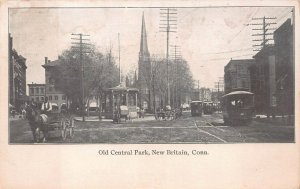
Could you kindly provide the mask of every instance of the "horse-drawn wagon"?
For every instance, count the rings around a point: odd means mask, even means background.
[[[27,111],[27,116],[33,134],[34,142],[45,142],[48,140],[50,131],[60,131],[61,133],[61,137],[63,141],[68,137],[73,138],[74,134],[74,119],[73,117],[67,110],[63,109],[60,110],[55,108],[46,114],[41,113],[41,111],[37,108],[33,107],[29,107]]]

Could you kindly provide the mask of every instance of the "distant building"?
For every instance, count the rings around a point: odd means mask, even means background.
[[[144,18],[144,14],[143,13],[142,20],[141,36],[140,45],[139,57],[138,66],[138,88],[140,92],[139,101],[139,106],[143,106],[145,110],[146,109],[151,109],[151,98],[150,79],[151,69],[150,54],[148,49],[147,38],[146,27]]]
[[[205,101],[210,101],[212,100],[211,96],[212,98],[212,91],[208,88],[201,88],[199,89],[194,89],[192,90],[191,99],[193,101],[199,101],[199,100],[204,102]]]
[[[44,102],[45,98],[45,84],[41,84],[31,83],[33,84],[28,84],[29,92],[29,100],[32,101],[37,102],[35,103],[42,104],[40,103]]]
[[[59,60],[51,61],[46,57],[45,58],[45,63],[46,64],[42,65],[45,69],[45,96],[47,96],[50,103],[55,104],[60,108],[62,104],[67,104],[67,99],[66,95],[55,87],[55,80],[53,76],[54,73],[55,75],[55,67],[59,65],[60,64]]]
[[[210,89],[208,88],[200,88],[200,100],[203,101],[211,101],[211,97],[212,93]]]
[[[26,70],[27,68],[26,63],[26,59],[21,55],[14,49],[13,48],[13,39],[9,33],[9,92],[10,104],[15,107],[18,112],[23,107],[24,107],[26,101],[28,101],[28,97],[26,94]]]
[[[250,88],[250,79],[249,66],[250,66],[255,63],[254,59],[240,59],[238,60],[230,60],[230,62],[225,66],[224,70],[225,94],[226,94],[232,91],[240,89],[244,89],[249,90]]]
[[[284,114],[294,114],[295,100],[294,92],[295,90],[295,73],[294,50],[293,27],[291,19],[287,19],[274,33],[275,53],[276,74],[275,79],[276,77],[276,104],[280,112]]]

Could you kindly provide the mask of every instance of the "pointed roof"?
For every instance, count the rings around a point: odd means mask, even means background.
[[[140,53],[145,54],[149,54],[147,40],[146,27],[144,17],[144,13],[143,11],[142,22],[141,34],[140,49]]]

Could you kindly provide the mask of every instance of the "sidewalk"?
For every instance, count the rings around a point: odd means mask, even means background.
[[[85,120],[87,122],[112,122],[112,119],[106,119],[102,118],[100,121],[99,116],[91,116],[87,117],[86,115]],[[150,121],[154,121],[155,119],[154,115],[145,115],[145,117],[143,118],[137,118],[129,120],[126,121],[128,122],[135,122]],[[76,121],[82,121],[82,116],[75,116],[74,119]],[[121,120],[124,121],[124,119]]]
[[[275,117],[274,119],[271,115],[269,118],[269,120],[266,115],[256,115],[255,120],[260,122],[273,124],[278,125],[294,125],[294,116],[291,116],[290,124],[289,121],[288,115],[287,117],[286,115],[283,119],[281,116],[275,116]]]

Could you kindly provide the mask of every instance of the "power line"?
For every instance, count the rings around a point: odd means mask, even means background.
[[[229,41],[229,45],[243,30],[250,24],[245,24],[244,24],[243,28]],[[249,23],[251,21],[251,17],[255,16],[257,13],[259,9],[256,9],[256,11],[254,11],[252,15],[251,14],[250,19],[248,19],[247,23]]]
[[[221,60],[227,60],[231,58],[237,58],[246,56],[250,56],[251,55],[252,56],[254,54],[243,54],[245,55],[234,56],[227,58],[218,58],[212,59],[202,60],[204,61],[208,61]]]
[[[77,38],[70,38],[77,41],[79,41],[80,42],[73,43],[71,43],[76,45],[77,46],[72,46],[72,48],[79,49],[79,53],[81,69],[81,77],[80,81],[82,93],[82,117],[84,122],[85,120],[85,102],[84,98],[85,94],[84,87],[84,71],[83,56],[84,53],[89,53],[89,51],[83,51],[86,50],[90,50],[88,46],[90,46],[91,45],[87,43],[83,43],[83,41],[89,41],[89,39],[85,39],[82,37],[85,37],[90,36],[81,33],[77,34],[73,34],[73,33],[70,35],[77,36]]]
[[[167,50],[166,54],[167,64],[167,102],[168,104],[166,105],[170,105],[170,91],[169,72],[169,34],[172,32],[176,32],[177,27],[174,26],[177,26],[177,16],[176,18],[177,13],[177,9],[169,8],[161,8],[160,11],[161,11],[160,14],[161,19],[160,20],[160,32],[166,32],[167,36]]]
[[[253,47],[262,47],[259,49],[254,49],[254,51],[258,51],[262,49],[262,48],[266,46],[268,41],[272,40],[273,32],[270,32],[270,30],[275,30],[275,28],[271,28],[267,27],[278,23],[274,22],[268,22],[268,20],[274,20],[277,18],[275,17],[267,17],[263,16],[265,17],[256,18],[252,18],[252,20],[260,20],[263,22],[261,23],[254,23],[249,25],[260,26],[262,26],[262,28],[253,28],[253,30],[263,31],[260,33],[252,34],[252,36],[262,36],[262,39],[255,39],[252,41],[263,41],[259,44],[254,44]],[[268,38],[267,37],[267,36],[272,36]]]
[[[293,10],[294,9],[290,10],[287,10],[289,11],[282,14],[281,15],[277,20],[277,22],[281,21],[281,20],[291,13]]]
[[[246,49],[242,49],[227,51],[215,52],[201,53],[199,55],[214,54],[222,54],[236,52],[245,51],[252,50],[252,48],[244,48]]]

